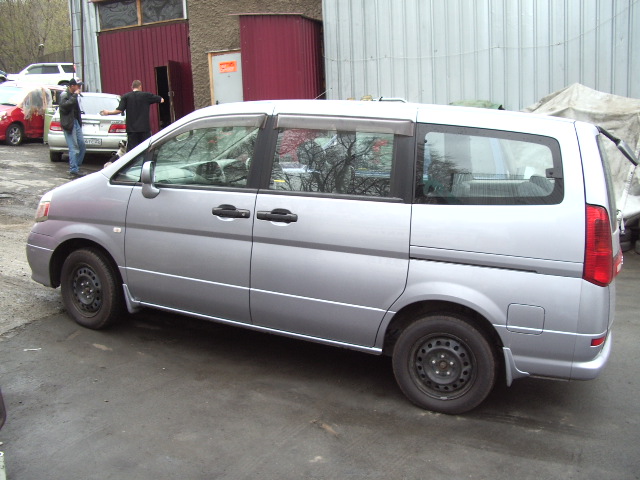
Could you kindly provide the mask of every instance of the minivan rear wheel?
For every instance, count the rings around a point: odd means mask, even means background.
[[[123,314],[124,300],[120,281],[115,269],[102,253],[96,249],[88,248],[74,251],[65,259],[61,272],[61,292],[64,306],[71,317],[80,325],[93,329],[102,329],[116,322]]]
[[[479,330],[463,319],[454,315],[443,315],[439,314],[422,317],[411,324],[401,333],[394,348],[392,360],[394,375],[401,390],[415,404],[425,409],[448,414],[458,414],[466,412],[478,406],[490,393],[495,383],[497,364],[495,352],[485,335]]]

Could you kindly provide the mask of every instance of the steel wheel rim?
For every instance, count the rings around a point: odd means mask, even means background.
[[[87,266],[81,266],[75,272],[72,281],[71,288],[73,295],[74,302],[78,309],[83,313],[89,315],[95,314],[100,310],[102,303],[102,288],[100,280],[94,270]]]
[[[469,347],[459,339],[453,336],[437,334],[419,340],[414,346],[410,360],[410,370],[415,383],[425,394],[438,399],[453,399],[462,396],[472,387],[476,374],[475,359]]]

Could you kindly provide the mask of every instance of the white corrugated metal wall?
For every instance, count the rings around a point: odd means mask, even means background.
[[[543,96],[577,82],[597,90],[640,99],[640,0],[323,0],[323,8],[327,99],[359,98],[365,95],[405,98],[410,101],[444,104],[461,100],[483,99],[502,104],[508,109],[519,110],[538,101]]]
[[[96,8],[94,4],[84,0],[69,0],[69,4],[71,16],[72,38],[74,56],[74,60],[77,70],[77,76],[81,77],[86,86],[84,91],[101,92],[101,82],[99,56],[97,42],[97,38],[98,24]]]

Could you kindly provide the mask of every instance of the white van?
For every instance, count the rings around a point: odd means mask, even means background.
[[[596,378],[610,355],[615,293],[614,280],[622,264],[615,203],[601,143],[609,140],[593,125],[564,119],[509,112],[458,107],[376,102],[308,101],[269,101],[219,105],[199,110],[173,124],[103,170],[62,186],[43,196],[26,250],[35,281],[60,289],[70,317],[88,328],[103,328],[144,306],[257,330],[391,357],[397,382],[409,399],[425,409],[459,414],[477,406],[486,398],[499,376],[505,383],[530,375],[568,379]]]

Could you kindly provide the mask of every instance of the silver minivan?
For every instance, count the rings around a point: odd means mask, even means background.
[[[508,384],[520,377],[537,376],[565,379],[592,379],[601,372],[610,354],[615,293],[614,280],[622,264],[615,202],[602,142],[609,141],[594,125],[565,119],[502,111],[402,103],[303,100],[251,102],[207,107],[184,117],[101,171],[63,185],[43,195],[26,249],[35,281],[54,288],[60,286],[65,307],[75,322],[99,330],[145,306],[257,330],[391,357],[399,388],[418,406],[452,415],[473,409],[487,397],[499,376]]]

